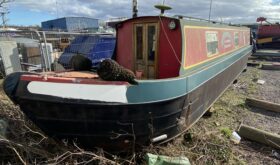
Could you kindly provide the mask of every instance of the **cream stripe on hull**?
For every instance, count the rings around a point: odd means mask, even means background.
[[[27,88],[30,93],[37,94],[52,96],[73,99],[92,100],[96,101],[113,102],[125,103],[128,103],[126,95],[127,90],[127,86],[125,85],[99,85],[81,84],[61,83],[45,82],[33,81],[28,84]]]

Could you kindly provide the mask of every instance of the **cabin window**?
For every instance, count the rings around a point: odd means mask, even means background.
[[[215,55],[219,53],[218,50],[218,33],[216,32],[206,32],[206,36],[207,50],[207,56],[211,56]]]
[[[142,60],[143,58],[143,26],[137,26],[136,29],[136,44],[137,42],[136,47],[137,47],[136,50],[136,56],[138,60]]]
[[[234,34],[234,41],[235,47],[238,47],[239,45],[239,34],[240,33],[236,32]]]
[[[154,25],[150,25],[149,27],[148,25],[148,59],[149,61],[153,61],[155,60],[155,56],[156,40],[156,27]]]

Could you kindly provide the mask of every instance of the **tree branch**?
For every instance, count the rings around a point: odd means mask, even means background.
[[[0,7],[3,7],[3,5],[14,1],[15,0],[0,0]]]
[[[23,165],[27,165],[25,161],[23,159],[18,152],[14,147],[10,147],[16,154],[21,162],[22,162]]]

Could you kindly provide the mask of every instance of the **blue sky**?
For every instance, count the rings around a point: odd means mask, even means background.
[[[56,4],[56,0],[16,0],[7,6],[11,12],[8,16],[9,21],[8,24],[19,25],[40,25],[42,21],[57,18],[57,8],[59,17],[70,16],[83,16],[97,18],[106,20],[106,19],[114,17],[131,17],[131,4],[132,0],[57,0],[57,6]],[[271,18],[280,18],[280,0],[213,0],[212,13],[212,19],[221,21],[237,23],[249,23],[255,22],[256,18],[260,16]],[[209,4],[210,0],[166,0],[166,3],[174,8],[166,14],[170,16],[177,14],[185,15],[203,18],[208,18],[209,10]],[[159,3],[163,0],[138,0],[139,6],[139,15],[155,15],[159,13],[152,6]]]
[[[8,16],[8,20],[9,18],[8,24],[17,25],[40,25],[40,22],[51,19],[55,18],[55,16],[46,12],[38,12],[32,11],[28,9],[23,10],[22,8],[18,7],[13,7],[10,9],[10,13]]]

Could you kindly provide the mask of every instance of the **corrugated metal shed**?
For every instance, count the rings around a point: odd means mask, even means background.
[[[53,20],[46,21],[41,23],[42,25],[42,29],[45,30],[59,30],[71,32],[81,30],[90,29],[94,29],[94,28],[98,29],[99,25],[98,23],[98,19],[83,17],[63,17],[65,18],[61,18]]]
[[[58,60],[58,62],[64,66],[65,68],[69,68],[70,66],[70,61],[73,56],[77,54],[79,54],[83,55],[91,60],[92,62],[93,67],[97,66],[101,61],[108,58],[112,58],[114,51],[116,43],[116,38],[113,36],[101,35],[98,35],[94,36],[79,36],[75,38],[72,42],[65,50]]]

